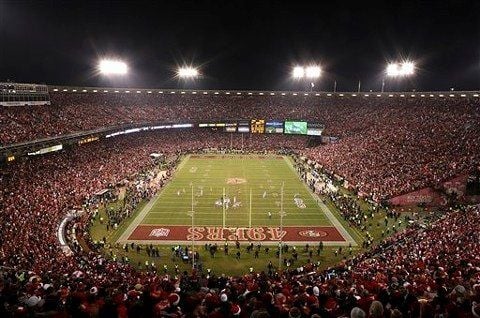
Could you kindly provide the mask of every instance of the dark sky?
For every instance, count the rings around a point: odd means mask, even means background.
[[[320,63],[325,72],[316,85],[315,90],[332,90],[334,81],[338,82],[338,90],[347,91],[356,90],[358,81],[362,80],[362,90],[379,90],[386,62],[406,57],[417,61],[419,68],[415,77],[398,82],[387,80],[386,89],[446,90],[452,87],[468,90],[480,89],[480,0],[391,1],[339,1],[316,0],[304,1],[155,1],[149,2],[131,1],[12,1],[0,0],[0,80],[9,79],[24,82],[45,82],[49,84],[126,86],[133,87],[186,87],[212,89],[301,89],[303,85],[290,79],[291,67],[296,64]],[[105,56],[121,58],[128,62],[131,71],[126,78],[107,79],[95,74],[95,66],[98,59]],[[194,82],[183,83],[174,78],[175,67],[183,63],[200,65],[204,77]]]

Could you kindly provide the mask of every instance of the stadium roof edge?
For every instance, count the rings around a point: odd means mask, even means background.
[[[285,96],[340,97],[411,97],[480,97],[480,91],[420,91],[410,92],[406,91],[384,92],[343,92],[315,91],[282,91],[260,90],[214,90],[192,89],[144,88],[128,88],[77,86],[48,85],[49,91],[54,92],[92,93],[116,93],[139,94],[143,93],[148,94],[170,94],[193,95],[210,95],[249,96]]]

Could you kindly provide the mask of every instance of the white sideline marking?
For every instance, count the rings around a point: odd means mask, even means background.
[[[358,244],[356,242],[348,232],[333,214],[329,209],[307,185],[302,180],[301,182],[305,187],[311,195],[312,197],[318,204],[322,210],[334,227],[336,227],[339,232],[346,241],[346,243],[352,244],[352,246],[357,246]],[[294,167],[291,164],[284,156],[284,159],[295,174],[296,174]]]
[[[148,214],[152,207],[160,197],[164,194],[166,189],[171,185],[171,182],[167,182],[166,186],[162,189],[160,191],[157,195],[146,204],[142,210],[121,235],[117,241],[117,243],[124,243],[128,241],[128,239],[135,229],[143,220]],[[190,155],[186,155],[188,156],[182,160],[182,161],[171,177],[171,181],[177,173],[177,172],[181,170],[185,164],[190,158]]]

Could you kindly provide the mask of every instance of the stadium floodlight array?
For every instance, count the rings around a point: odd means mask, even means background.
[[[321,68],[317,66],[310,66],[306,68],[305,74],[307,78],[319,78],[321,74]]]
[[[118,60],[112,60],[104,59],[99,62],[99,66],[98,67],[101,74],[108,75],[123,75],[127,73],[128,69],[127,65],[123,62]]]
[[[292,75],[295,78],[303,78],[305,73],[305,71],[303,67],[299,66],[295,67],[294,67]]]
[[[387,65],[386,72],[387,76],[395,77],[400,76],[406,76],[413,75],[415,72],[415,65],[414,63],[409,61],[404,61],[406,62],[398,63],[391,63]]]
[[[199,72],[197,68],[191,67],[182,67],[177,70],[177,75],[181,78],[195,78],[199,76]]]
[[[302,67],[304,66],[297,66],[293,68],[292,77],[298,79],[306,78],[311,79],[315,79],[320,77],[321,75],[321,71],[322,71],[320,67],[315,65],[311,65],[313,66]]]

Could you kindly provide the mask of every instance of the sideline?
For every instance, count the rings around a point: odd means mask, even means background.
[[[123,244],[131,241],[127,240],[136,228],[144,219],[146,217],[153,206],[162,195],[167,188],[171,185],[170,180],[159,192],[159,193],[146,204],[141,211],[136,217],[136,218],[132,220],[128,227],[123,232],[117,240],[116,243]],[[182,159],[180,164],[176,168],[174,172],[171,177],[171,181],[173,179],[176,173],[182,169],[186,162],[190,159],[190,155],[188,155]]]
[[[358,246],[358,244],[353,238],[350,234],[340,222],[333,214],[330,210],[321,200],[307,185],[302,179],[301,182],[310,194],[314,200],[324,213],[332,224],[339,232],[342,235],[346,242],[352,245],[352,247]],[[293,166],[291,161],[284,155],[284,159],[293,172],[298,176],[298,175]]]

